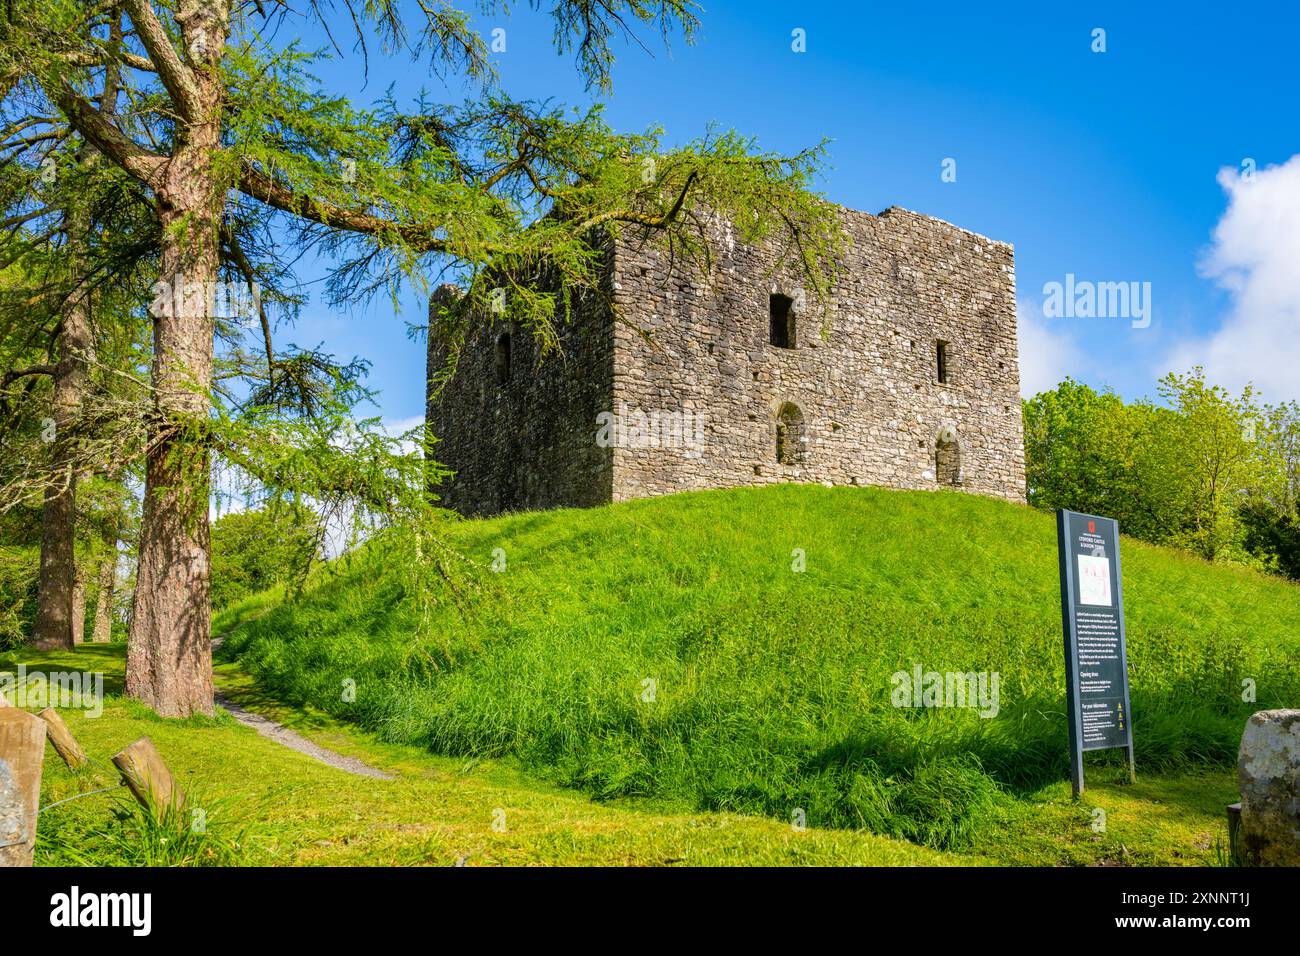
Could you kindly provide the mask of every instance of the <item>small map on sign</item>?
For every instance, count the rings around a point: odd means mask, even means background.
[[[1112,606],[1110,563],[1107,557],[1088,555],[1077,555],[1079,572],[1078,583],[1079,600],[1081,604],[1100,606]]]

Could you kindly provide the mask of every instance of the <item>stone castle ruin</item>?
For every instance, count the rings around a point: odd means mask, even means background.
[[[797,282],[775,269],[776,252],[735,242],[724,227],[716,238],[713,271],[708,279],[652,242],[626,234],[615,242],[605,264],[614,309],[592,297],[575,305],[573,320],[558,326],[561,353],[542,358],[530,333],[485,322],[465,341],[455,373],[439,392],[430,387],[427,415],[437,460],[456,473],[437,490],[446,506],[468,515],[598,504],[689,490],[799,482],[919,489],[954,488],[1023,502],[1025,489],[1012,247],[926,216],[893,206],[878,215],[840,210],[851,243],[843,254],[827,317],[809,312]],[[430,336],[429,379],[443,366],[443,350]],[[453,289],[443,286],[430,302],[431,313]]]

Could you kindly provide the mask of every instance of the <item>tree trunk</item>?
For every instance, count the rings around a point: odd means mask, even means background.
[[[167,434],[193,396],[160,387],[156,395],[156,412],[163,420],[150,428],[151,450],[146,459],[146,481],[137,576],[127,658],[126,693],[166,717],[214,713],[211,673],[210,610],[208,555],[209,533],[207,512],[208,454],[205,445],[183,431]],[[166,380],[157,366],[167,362],[165,349],[179,345],[190,323],[167,321],[156,332],[155,382]],[[211,325],[206,334],[208,350],[206,367],[190,365],[192,373],[206,385],[211,373]],[[187,410],[201,416],[205,408]],[[204,356],[191,354],[191,358],[201,362]]]
[[[92,341],[87,288],[79,281],[63,306],[57,345],[58,359],[54,373],[53,415],[54,433],[54,476],[44,495],[42,539],[36,616],[33,631],[32,646],[38,649],[71,649],[74,644],[73,604],[76,567],[74,548],[76,505],[75,429],[87,387]],[[82,251],[90,224],[84,210],[65,213],[64,221],[68,236],[69,264],[75,275],[82,268]]]
[[[72,594],[70,623],[72,640],[74,646],[84,643],[86,603],[86,582],[85,568],[78,563],[75,568]]]
[[[197,79],[203,115],[177,125],[176,143],[157,194],[162,235],[160,282],[153,308],[153,357],[154,415],[150,428],[137,580],[128,649],[126,692],[166,717],[214,713],[211,664],[209,565],[209,450],[195,431],[208,417],[213,360],[212,292],[219,272],[218,228],[226,189],[211,166],[219,145],[223,91],[218,64],[227,39],[228,3],[188,1],[177,16],[187,48],[198,61]]]
[[[42,519],[42,531],[37,608],[31,645],[37,650],[66,649],[73,647],[71,624],[73,573],[73,536],[75,520],[75,485],[70,475],[63,476],[46,490]]]
[[[107,530],[104,535],[103,543],[106,550],[101,557],[98,567],[98,585],[92,634],[92,643],[108,643],[111,639],[111,634],[115,594],[117,555],[117,530]]]

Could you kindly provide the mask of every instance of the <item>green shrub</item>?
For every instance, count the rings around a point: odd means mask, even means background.
[[[318,516],[307,507],[290,503],[280,503],[263,509],[233,512],[223,515],[213,523],[211,531],[211,589],[213,609],[219,611],[251,595],[278,585],[295,583],[304,577],[317,555],[320,529]]]
[[[39,564],[39,548],[30,546],[18,547],[0,545],[0,652],[24,643],[35,619],[37,599]]]

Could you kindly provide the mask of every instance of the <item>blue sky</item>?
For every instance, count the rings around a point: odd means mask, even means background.
[[[831,141],[831,165],[821,189],[835,202],[876,213],[894,203],[1015,244],[1025,390],[1048,387],[1066,374],[1131,398],[1154,394],[1155,379],[1166,371],[1205,362],[1213,378],[1235,388],[1253,379],[1269,399],[1300,398],[1296,325],[1300,317],[1300,158],[1300,112],[1295,99],[1296,36],[1300,15],[1293,10],[1187,4],[1147,11],[1134,4],[1086,4],[1064,12],[1036,4],[895,5],[714,0],[705,6],[698,43],[664,49],[656,34],[644,38],[651,52],[620,43],[607,116],[616,128],[634,130],[661,123],[672,141],[691,140],[713,122],[757,137],[763,147],[792,152],[826,137]],[[383,416],[394,423],[423,413],[423,350],[408,339],[403,319],[421,321],[424,305],[410,293],[398,318],[385,300],[351,313],[331,313],[313,283],[313,303],[279,339],[369,358]],[[522,5],[512,16],[482,15],[475,22],[485,34],[503,26],[508,49],[494,58],[509,94],[580,105],[591,100],[571,66],[550,44],[550,19]],[[1046,318],[1043,285],[1070,275],[1085,281],[1150,283],[1151,323],[1138,329],[1126,318]],[[412,99],[422,86],[437,97],[461,98],[408,59],[371,59],[369,81],[363,85],[359,54],[318,69],[327,87],[366,103],[389,87]],[[795,29],[806,30],[806,53],[791,50]],[[956,160],[956,181],[941,180],[943,160]],[[1105,53],[1092,52],[1096,28],[1105,29]],[[320,279],[320,264],[301,270],[305,283]],[[1239,175],[1246,160],[1255,161],[1254,178]],[[303,37],[311,47],[325,43],[316,32]]]

